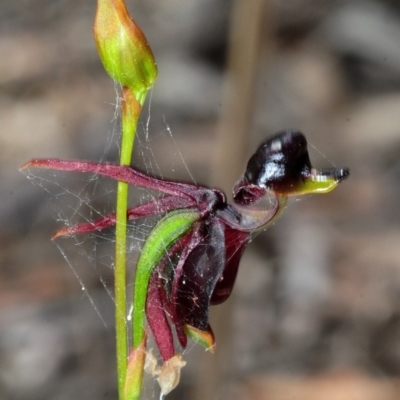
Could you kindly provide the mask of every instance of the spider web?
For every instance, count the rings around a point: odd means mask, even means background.
[[[32,168],[23,171],[31,182],[45,192],[46,199],[50,206],[49,210],[56,222],[54,233],[60,229],[72,227],[78,224],[91,222],[115,212],[116,196],[116,182],[107,178],[100,177],[95,174],[67,172]],[[80,288],[107,329],[114,331],[114,317],[107,310],[114,309],[114,271],[115,231],[113,227],[105,230],[73,235],[57,238],[54,242],[74,275]],[[171,130],[164,117],[162,121],[164,129],[155,134],[151,133],[151,95],[148,108],[143,110],[141,120],[138,125],[134,149],[133,165],[144,172],[172,179],[178,170],[186,176],[186,181],[196,183],[179,149]],[[159,217],[149,217],[128,222],[127,259],[127,294],[128,298],[126,322],[129,330],[132,310],[133,283],[135,266],[143,244],[157,220]],[[112,125],[112,130],[107,139],[105,150],[100,160],[92,160],[99,162],[117,162],[116,157],[111,156],[119,149],[120,139],[119,128],[120,102],[118,95]],[[129,187],[129,208],[148,202],[160,196],[157,191],[134,187]],[[155,147],[162,148],[164,155],[169,154],[162,159],[162,167],[154,151]],[[99,289],[103,294],[99,300]],[[154,347],[150,341],[149,348]],[[154,388],[152,398],[155,393]]]

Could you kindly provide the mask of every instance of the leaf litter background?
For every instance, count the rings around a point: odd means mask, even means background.
[[[137,150],[141,166],[171,178],[190,180],[185,164],[196,181],[229,189],[240,174],[248,156],[263,138],[283,128],[300,128],[318,150],[311,151],[315,165],[350,166],[352,177],[329,196],[314,196],[292,202],[280,222],[252,243],[242,262],[234,297],[217,309],[211,320],[218,339],[218,352],[213,356],[196,347],[188,350],[181,385],[168,398],[297,399],[396,399],[400,390],[400,237],[398,209],[400,168],[400,7],[396,1],[264,1],[259,22],[259,39],[253,73],[254,89],[241,107],[251,111],[245,130],[236,133],[226,95],[235,81],[235,61],[227,64],[229,28],[233,25],[232,2],[193,0],[189,2],[136,0],[127,4],[148,37],[161,71],[141,128],[143,151]],[[0,197],[0,398],[5,399],[116,399],[112,300],[102,284],[112,288],[111,262],[112,230],[94,241],[91,235],[58,241],[70,264],[78,262],[77,274],[90,294],[91,303],[65,259],[50,239],[56,229],[113,210],[113,185],[109,182],[92,180],[90,176],[34,172],[41,186],[33,185],[16,169],[32,157],[51,157],[116,160],[115,90],[98,61],[90,31],[96,2],[19,0],[0,5]],[[240,156],[219,145],[221,136],[228,133],[227,143],[246,143]],[[136,236],[151,224],[149,220],[129,231]],[[145,398],[159,397],[149,383]],[[147,116],[150,112],[149,141],[145,141]],[[139,202],[151,193],[137,193]],[[232,40],[230,51],[241,42]],[[256,1],[245,2],[251,10]]]

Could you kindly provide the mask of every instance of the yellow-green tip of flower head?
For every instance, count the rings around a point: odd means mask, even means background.
[[[349,175],[349,170],[346,168],[335,169],[319,170],[312,168],[309,175],[302,179],[301,183],[294,186],[293,191],[285,194],[290,195],[299,195],[313,193],[328,193],[337,187],[337,185]]]
[[[142,96],[155,82],[157,75],[157,66],[152,52],[146,38],[143,33],[130,16],[123,0],[98,0],[94,26],[94,36],[98,51],[104,67],[109,75],[118,83],[131,89],[137,94],[137,98]]]

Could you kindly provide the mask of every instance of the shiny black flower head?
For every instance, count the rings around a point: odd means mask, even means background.
[[[309,193],[325,193],[330,191],[342,180],[349,175],[349,169],[341,169],[317,170],[312,168],[307,148],[307,142],[305,137],[300,131],[283,131],[262,143],[249,161],[243,179],[234,187],[234,199],[236,203],[244,205],[253,203],[259,200],[268,190],[282,196],[297,195]]]

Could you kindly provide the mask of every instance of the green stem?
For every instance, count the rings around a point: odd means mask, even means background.
[[[128,193],[128,184],[122,182],[118,182],[117,191],[116,222],[115,279],[115,297],[116,339],[117,367],[119,399],[124,400],[124,392],[127,370],[128,348],[127,330],[126,317],[127,313],[126,298],[126,277],[127,223]],[[131,163],[135,135],[137,123],[143,103],[145,99],[145,93],[141,95],[138,102],[135,96],[129,88],[123,87],[122,114],[121,122],[122,126],[120,165],[130,165]]]
[[[128,347],[127,336],[126,313],[126,224],[126,220],[128,197],[128,185],[123,182],[118,182],[117,193],[116,222],[116,233],[115,276],[115,299],[116,339],[117,367],[118,381],[118,387],[120,400],[123,400],[123,391],[126,379],[127,361],[127,351]]]

